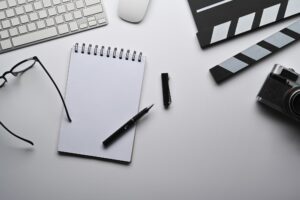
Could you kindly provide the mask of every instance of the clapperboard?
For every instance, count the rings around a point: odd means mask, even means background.
[[[279,21],[298,14],[300,13],[300,0],[188,0],[198,30],[197,37],[202,48],[204,48],[236,36],[242,34],[246,33],[259,28]]]

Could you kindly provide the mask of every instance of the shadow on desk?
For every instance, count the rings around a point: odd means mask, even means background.
[[[6,137],[5,135],[1,135],[0,140],[0,144],[1,148],[0,148],[2,152],[4,151],[8,151],[13,154],[14,153],[20,154],[21,153],[23,155],[28,155],[34,152],[35,150],[35,146],[28,146],[28,144],[23,144],[23,142],[18,140],[14,142],[15,138],[9,139],[4,138]],[[8,137],[11,137],[9,134]],[[2,129],[0,132],[1,133]]]
[[[279,112],[257,102],[257,106],[256,106],[259,113],[263,115],[267,118],[270,118],[273,122],[281,125],[281,124],[286,127],[288,127],[284,133],[283,134],[289,139],[291,143],[296,145],[296,147],[299,151],[300,153],[300,122],[293,119]]]
[[[58,152],[59,155],[61,156],[74,157],[72,158],[84,159],[103,161],[114,163],[126,166],[128,166],[132,163],[130,162],[120,161],[109,159],[102,158],[90,156],[81,155],[77,154],[67,153],[62,152]]]

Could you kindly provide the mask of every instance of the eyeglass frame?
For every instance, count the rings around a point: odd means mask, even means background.
[[[16,76],[21,75],[30,69],[38,62],[44,71],[50,79],[59,94],[59,95],[64,107],[68,120],[71,124],[72,120],[63,97],[57,85],[52,77],[45,67],[42,63],[37,56],[35,56],[21,61],[12,67],[11,70],[4,72],[0,77],[0,79],[4,79],[4,80],[3,84],[0,85],[0,89],[4,87],[8,81],[5,76],[9,74],[11,74],[16,77]],[[14,133],[9,129],[0,121],[0,125],[8,132],[17,138],[26,142],[32,145],[34,145],[35,144],[31,141],[19,136],[18,135]],[[23,70],[18,72],[14,72],[15,69],[22,64],[31,60],[34,60],[33,64]]]

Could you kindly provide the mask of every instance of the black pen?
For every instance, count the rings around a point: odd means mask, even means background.
[[[137,121],[142,118],[145,114],[149,112],[149,110],[155,105],[153,104],[149,107],[145,108],[136,115],[131,119],[127,122],[121,127],[106,139],[103,141],[103,145],[106,147],[107,147],[113,143],[116,140],[120,137],[129,129],[133,126],[134,126]]]

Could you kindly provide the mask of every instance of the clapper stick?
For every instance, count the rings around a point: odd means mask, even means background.
[[[242,71],[257,63],[265,58],[272,55],[277,52],[294,43],[300,39],[300,21],[298,21],[265,39],[245,50],[228,59],[220,64],[210,69],[210,72],[217,83],[220,83],[232,77]]]

